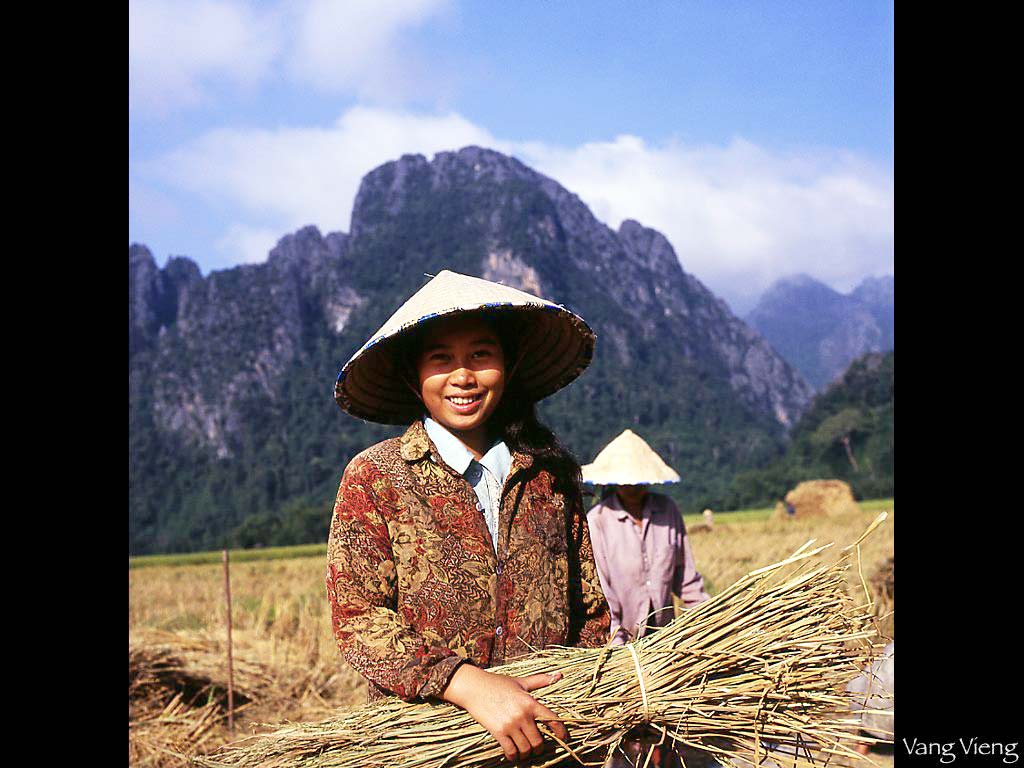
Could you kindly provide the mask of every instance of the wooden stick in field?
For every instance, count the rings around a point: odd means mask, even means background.
[[[232,616],[228,550],[224,548],[223,553],[223,558],[227,615],[227,651],[228,673],[228,694],[227,701],[229,730],[234,731],[233,684],[232,625]]]

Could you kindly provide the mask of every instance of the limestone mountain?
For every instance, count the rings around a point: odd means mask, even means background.
[[[747,323],[759,331],[788,362],[799,370],[816,389],[820,390],[838,379],[854,360],[869,352],[884,352],[894,348],[894,276],[866,279],[849,294],[842,294],[808,275],[795,275],[778,281],[762,296],[757,305],[746,317]]]
[[[203,275],[190,259],[171,258],[162,269],[143,245],[130,246],[130,549],[133,553],[310,540],[325,534],[333,496],[346,462],[361,449],[400,430],[364,423],[342,413],[333,402],[333,384],[342,363],[431,275],[446,269],[502,282],[561,303],[585,317],[599,336],[593,365],[577,382],[543,402],[539,412],[584,463],[627,425],[639,433],[681,473],[684,507],[719,500],[737,471],[761,465],[782,453],[786,432],[807,406],[813,393],[803,377],[693,276],[685,272],[664,235],[628,220],[615,231],[598,221],[576,195],[514,159],[489,150],[469,147],[428,159],[413,154],[378,167],[364,178],[353,206],[350,232],[323,235],[313,226],[283,237],[265,261]]]

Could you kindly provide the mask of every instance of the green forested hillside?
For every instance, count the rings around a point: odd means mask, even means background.
[[[802,480],[835,478],[849,482],[858,498],[890,497],[894,495],[893,432],[894,352],[867,354],[852,363],[840,381],[818,396],[794,430],[791,444],[782,458],[762,469],[738,473],[726,501],[729,508],[773,503]]]

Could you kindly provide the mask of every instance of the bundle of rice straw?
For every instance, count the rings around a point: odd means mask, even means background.
[[[866,602],[859,605],[846,591],[846,572],[863,539],[886,518],[885,512],[831,565],[823,565],[817,556],[831,545],[813,549],[813,539],[784,561],[753,572],[651,635],[621,647],[598,649],[555,648],[537,652],[490,671],[515,676],[561,671],[562,680],[534,692],[537,699],[561,716],[570,733],[568,744],[546,732],[554,744],[550,752],[530,763],[539,767],[555,765],[569,754],[583,765],[599,765],[629,729],[646,722],[668,742],[706,750],[722,760],[741,758],[761,762],[769,748],[794,753],[784,759],[787,764],[812,766],[823,753],[859,756],[841,742],[850,740],[853,727],[845,686],[880,648],[872,644],[870,595],[861,575]],[[212,755],[194,760],[201,766],[242,768],[291,766],[299,768],[489,768],[507,764],[500,746],[468,713],[447,703],[410,703],[388,699],[318,723],[294,725],[228,745]]]

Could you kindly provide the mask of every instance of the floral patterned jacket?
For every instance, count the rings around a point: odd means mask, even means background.
[[[329,536],[326,583],[335,639],[346,661],[370,681],[370,700],[393,694],[407,700],[439,696],[459,664],[468,661],[484,668],[553,644],[590,647],[604,646],[609,634],[609,610],[599,581],[579,490],[569,498],[553,489],[551,473],[533,467],[533,457],[515,451],[500,507],[497,556],[474,490],[462,476],[443,462],[419,420],[399,438],[388,439],[355,456],[346,469],[339,488]]]

